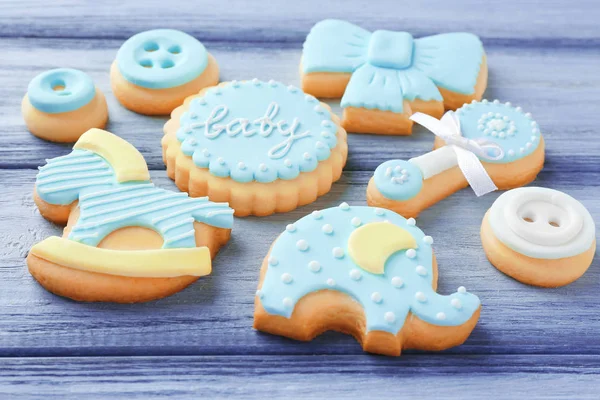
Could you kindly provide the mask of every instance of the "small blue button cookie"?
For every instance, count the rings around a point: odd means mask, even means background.
[[[374,174],[374,182],[378,190],[387,198],[400,201],[404,200],[408,200],[416,196],[421,190],[423,183],[423,178],[421,170],[415,165],[408,161],[400,160],[390,160],[378,166]]]
[[[30,103],[37,109],[46,113],[55,114],[67,112],[76,110],[86,105],[94,98],[96,91],[93,81],[88,75],[81,71],[73,69],[63,68],[46,71],[40,74],[33,79],[29,84],[27,93]]]
[[[142,87],[152,89],[162,89],[176,87],[192,81],[204,72],[208,63],[208,53],[203,45],[193,37],[181,31],[165,29],[159,29],[142,32],[133,36],[122,45],[117,54],[116,60],[120,72],[127,81]]]

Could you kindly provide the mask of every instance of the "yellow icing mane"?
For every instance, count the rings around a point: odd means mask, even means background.
[[[143,157],[134,146],[119,137],[109,132],[99,129],[94,128],[89,130],[81,136],[74,146],[74,149],[87,150],[97,154],[104,158],[110,164],[114,171],[118,182],[139,181],[149,181],[150,178],[146,162]]]

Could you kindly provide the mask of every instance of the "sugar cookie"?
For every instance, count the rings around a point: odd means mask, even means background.
[[[339,20],[325,20],[315,24],[305,42],[300,70],[303,90],[318,97],[340,98],[343,111],[342,127],[351,132],[385,134],[390,135],[410,135],[412,127],[411,113],[422,112],[440,118],[445,108],[454,110],[473,100],[480,100],[487,85],[487,65],[483,45],[477,36],[467,33],[449,33],[414,39],[410,33],[381,30],[370,32],[348,22]]]
[[[520,107],[514,107],[509,103],[483,101],[465,105],[454,113],[448,111],[440,121],[423,114],[416,114],[412,117],[436,134],[433,151],[409,160],[391,160],[380,165],[369,182],[367,190],[367,201],[369,205],[391,209],[406,217],[415,217],[423,210],[465,187],[470,185],[478,196],[497,189],[509,189],[524,185],[534,180],[544,164],[544,141],[538,125],[528,113],[524,113]]]
[[[104,95],[94,84],[91,78],[83,72],[75,69],[62,68],[46,71],[38,75],[29,83],[28,90],[22,101],[22,114],[29,131],[36,136],[49,141],[58,142],[75,142],[83,133],[92,128],[103,128],[106,124],[108,117],[108,110]]]
[[[263,82],[255,79],[250,81],[224,83],[216,87],[203,90],[197,95],[186,99],[184,105],[176,109],[164,127],[163,154],[168,174],[182,191],[188,191],[191,196],[209,196],[211,200],[228,202],[238,216],[254,215],[263,216],[278,212],[286,212],[312,202],[330,190],[332,183],[339,179],[347,156],[346,132],[339,126],[339,120],[324,103],[292,86],[287,86],[275,81]]]
[[[307,341],[328,330],[334,330],[353,335],[368,352],[397,356],[405,349],[441,350],[462,344],[476,325],[480,311],[480,300],[463,287],[449,297],[436,293],[438,271],[432,248],[433,239],[416,227],[414,219],[406,219],[391,211],[378,208],[350,206],[344,202],[338,207],[316,211],[289,225],[273,244],[263,263],[255,300],[254,327],[259,330],[300,340]]]
[[[501,195],[493,204],[484,217],[481,229],[481,237],[484,250],[489,260],[496,268],[517,280],[527,284],[546,287],[556,287],[568,284],[582,276],[591,264],[596,249],[595,224],[588,210],[578,201],[565,193],[551,189],[536,187],[527,187],[511,190]]]
[[[130,144],[106,131],[94,129],[83,134],[70,154],[50,160],[41,168],[36,180],[34,199],[42,215],[48,220],[66,225],[62,238],[52,236],[33,246],[27,258],[29,270],[42,286],[53,293],[80,301],[106,301],[123,303],[147,301],[167,296],[181,290],[202,276],[211,273],[211,259],[228,240],[233,222],[233,211],[224,203],[213,203],[204,198],[191,199],[186,193],[177,193],[157,188],[150,182],[147,166],[141,154]]]
[[[111,67],[111,84],[114,94],[123,106],[138,113],[149,115],[166,115],[182,103],[185,98],[196,93],[203,88],[217,84],[219,77],[219,69],[216,61],[200,42],[193,37],[181,31],[164,29],[141,32],[133,36],[122,45]]]

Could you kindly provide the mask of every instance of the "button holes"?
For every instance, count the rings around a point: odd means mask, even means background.
[[[161,62],[161,68],[166,69],[174,67],[175,64],[174,63],[172,60],[165,60]]]
[[[61,79],[56,79],[51,83],[51,87],[53,91],[57,92],[61,92],[65,90],[66,86],[66,83]]]
[[[535,218],[533,216],[527,215],[522,217],[523,220],[529,223],[531,223],[535,222]]]
[[[141,60],[139,63],[142,67],[147,68],[152,68],[153,66],[153,62],[150,60]]]
[[[550,220],[549,222],[548,220],[548,224],[552,226],[557,228],[560,227],[560,223],[559,222],[554,220]]]
[[[180,54],[182,50],[181,51],[181,47],[177,45],[172,45],[168,50],[169,53],[174,54]]]
[[[154,52],[158,50],[159,48],[158,44],[154,42],[148,42],[144,44],[144,50],[147,52]]]
[[[63,85],[57,85],[52,88],[53,90],[53,91],[57,92],[61,92],[65,90],[65,86]]]

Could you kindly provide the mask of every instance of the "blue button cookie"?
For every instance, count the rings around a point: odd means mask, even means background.
[[[73,69],[63,68],[46,71],[38,75],[29,83],[27,95],[31,104],[37,109],[45,113],[54,114],[72,111],[76,110],[86,105],[95,97],[96,91],[93,81],[88,75],[81,71]]]
[[[195,38],[181,31],[165,29],[160,29],[142,32],[133,36],[124,43],[118,51],[116,59],[120,73],[127,81],[142,87],[152,89],[162,89],[176,87],[187,83],[193,80],[203,73],[208,63],[208,53],[203,45]]]

